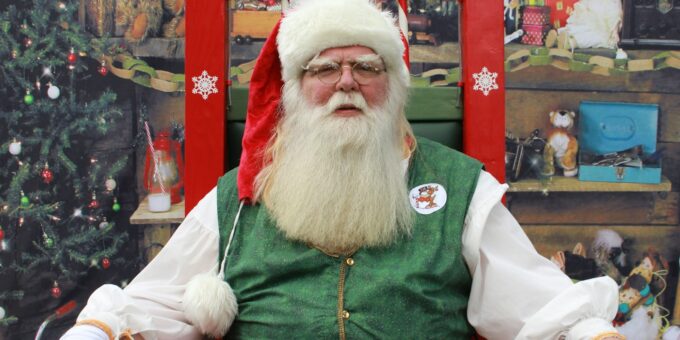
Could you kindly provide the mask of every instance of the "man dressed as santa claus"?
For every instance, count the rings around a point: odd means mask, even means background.
[[[507,188],[482,169],[481,163],[432,141],[414,137],[404,114],[410,77],[403,59],[404,46],[394,18],[366,0],[300,0],[286,13],[265,44],[253,74],[240,168],[229,171],[190,213],[158,256],[126,288],[104,285],[91,296],[76,325],[62,339],[109,339],[127,336],[148,339],[199,339],[203,336],[252,339],[423,339],[468,339],[475,331],[489,339],[622,339],[610,324],[617,310],[617,284],[607,277],[574,283],[551,262],[538,255],[516,221],[500,201]]]

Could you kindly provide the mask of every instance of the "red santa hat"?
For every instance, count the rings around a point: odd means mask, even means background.
[[[245,131],[242,143],[242,151],[238,178],[239,200],[253,201],[254,180],[265,164],[264,153],[280,117],[284,113],[281,104],[281,93],[284,82],[299,86],[303,73],[302,69],[311,59],[328,48],[358,45],[368,47],[381,56],[390,75],[400,77],[408,85],[409,77],[407,64],[408,53],[404,29],[399,28],[395,17],[389,12],[379,10],[373,1],[365,0],[298,0],[284,15],[267,39],[259,56],[251,79]],[[405,23],[404,8],[400,6],[400,22]]]
[[[404,85],[409,83],[409,74],[407,65],[402,58],[407,55],[405,39],[390,13],[380,11],[370,0],[298,0],[277,24],[265,43],[259,56],[251,79],[246,124],[243,140],[241,161],[237,181],[242,208],[244,202],[252,202],[255,178],[265,164],[264,153],[279,120],[284,113],[280,103],[284,82],[293,86],[299,86],[303,73],[302,67],[318,54],[328,48],[358,45],[371,48],[382,57],[389,75],[399,78]],[[187,284],[182,303],[186,318],[203,333],[216,337],[224,336],[238,313],[236,297],[228,283],[224,281],[225,257],[220,262],[219,274],[209,273],[198,275]],[[404,5],[406,0],[400,0]]]

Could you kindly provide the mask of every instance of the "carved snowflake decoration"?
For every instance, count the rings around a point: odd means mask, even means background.
[[[497,82],[496,84],[496,79],[498,74],[495,72],[492,73],[488,71],[487,67],[483,67],[481,73],[474,73],[473,77],[475,80],[475,85],[473,86],[473,90],[482,91],[485,96],[487,96],[491,90],[496,90],[499,88]]]
[[[218,89],[216,88],[217,76],[210,76],[205,69],[199,77],[191,77],[195,87],[191,90],[193,94],[200,94],[204,100],[207,100],[209,95],[214,93],[218,93]]]

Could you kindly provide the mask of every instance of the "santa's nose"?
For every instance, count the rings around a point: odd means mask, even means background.
[[[339,80],[336,85],[336,90],[341,91],[349,92],[350,91],[354,91],[358,90],[358,84],[354,78],[352,72],[352,67],[347,65],[343,65],[341,69],[341,75]]]

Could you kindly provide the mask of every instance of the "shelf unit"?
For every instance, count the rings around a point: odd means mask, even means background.
[[[631,192],[670,192],[672,188],[672,184],[668,178],[663,177],[660,184],[626,183],[581,181],[577,178],[571,177],[553,176],[544,180],[534,179],[526,179],[515,182],[510,182],[508,191],[509,193],[534,192]]]

